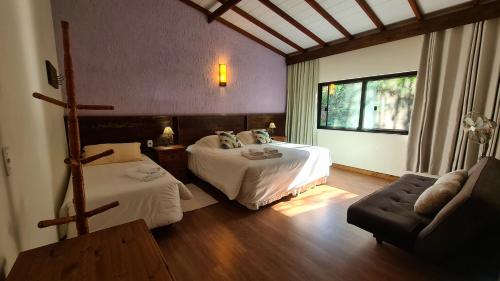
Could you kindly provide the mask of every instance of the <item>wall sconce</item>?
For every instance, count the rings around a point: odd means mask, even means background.
[[[226,86],[227,84],[227,65],[225,64],[219,64],[219,86]]]

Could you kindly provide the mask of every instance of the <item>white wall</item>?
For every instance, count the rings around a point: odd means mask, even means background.
[[[47,83],[44,60],[48,59],[56,66],[58,66],[56,52],[51,11],[50,0],[1,0],[0,6],[0,147],[9,147],[12,160],[12,173],[7,177],[2,160],[0,170],[0,262],[5,258],[7,262],[7,270],[12,266],[18,252],[57,241],[57,233],[56,228],[38,229],[37,224],[40,220],[54,218],[66,185],[67,171],[63,161],[67,154],[62,109],[42,102],[30,96],[35,90],[51,97],[61,99],[60,91],[51,88]]]
[[[329,148],[332,155],[333,162],[336,163],[369,170],[398,176],[404,173],[405,169],[407,144],[407,136],[390,134],[324,130],[318,130],[318,145]],[[418,70],[423,36],[419,36],[331,56],[320,59],[320,71],[319,76],[320,82],[325,82],[370,76]]]

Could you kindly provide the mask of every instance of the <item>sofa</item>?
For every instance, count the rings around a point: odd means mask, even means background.
[[[422,176],[409,174],[402,176],[399,180],[376,192],[363,198],[350,206],[347,212],[347,222],[372,233],[376,239],[378,243],[387,242],[406,250],[428,257],[439,259],[453,252],[466,242],[478,239],[483,235],[494,229],[498,229],[500,222],[500,160],[493,158],[483,158],[468,171],[468,177],[458,194],[437,213],[430,216],[423,216],[414,212],[415,202],[422,192],[434,184],[436,179]]]

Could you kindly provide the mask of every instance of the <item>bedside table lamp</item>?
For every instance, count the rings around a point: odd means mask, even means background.
[[[173,143],[173,137],[174,133],[171,127],[170,126],[166,126],[164,130],[162,135],[161,138],[163,140],[162,143],[163,145],[167,146]]]
[[[268,130],[271,135],[274,134],[274,129],[276,129],[276,126],[274,122],[270,122],[268,129]]]

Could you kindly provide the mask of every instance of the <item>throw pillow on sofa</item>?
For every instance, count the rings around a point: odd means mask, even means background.
[[[422,215],[432,215],[438,212],[459,192],[468,176],[468,172],[465,170],[458,170],[453,172],[446,174],[441,177],[430,187],[421,194],[415,203],[414,208],[415,212]]]

